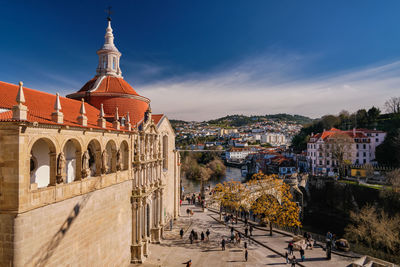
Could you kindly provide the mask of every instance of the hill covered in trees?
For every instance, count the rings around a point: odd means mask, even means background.
[[[293,115],[282,113],[283,114],[260,115],[249,116],[241,115],[230,115],[220,118],[212,120],[207,121],[207,123],[220,126],[227,127],[237,127],[247,125],[252,123],[265,121],[268,120],[280,121],[291,122],[301,124],[305,124],[310,123],[313,121],[311,118],[299,115]]]

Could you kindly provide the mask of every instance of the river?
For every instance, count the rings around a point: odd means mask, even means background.
[[[241,176],[241,169],[232,167],[226,167],[226,172],[225,176],[219,179],[211,179],[207,181],[206,180],[205,186],[211,185],[212,187],[219,183],[223,183],[222,182],[231,180],[236,181],[243,181],[246,179],[245,178]],[[182,175],[182,185],[184,188],[184,194],[191,193],[199,192],[200,190],[200,181],[186,179],[186,177]]]

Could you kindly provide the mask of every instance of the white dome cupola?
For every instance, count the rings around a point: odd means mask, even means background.
[[[118,50],[114,44],[114,38],[113,31],[111,27],[111,19],[112,18],[108,17],[108,26],[106,30],[105,39],[104,45],[97,52],[99,59],[99,64],[96,71],[98,76],[109,75],[118,77],[122,77],[122,73],[120,69],[119,63],[121,54]]]

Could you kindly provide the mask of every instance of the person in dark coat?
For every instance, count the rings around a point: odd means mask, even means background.
[[[248,251],[249,250],[245,249],[245,260],[247,263],[248,259]]]
[[[302,263],[304,260],[305,256],[305,252],[303,248],[301,248],[300,251],[300,256]]]
[[[201,233],[201,241],[204,241],[205,237],[205,235],[203,231]]]
[[[182,240],[184,232],[184,231],[181,227],[180,232],[180,236]]]
[[[207,240],[208,242],[209,238],[210,232],[208,228],[206,232]]]
[[[224,238],[223,240],[222,238],[221,245],[223,252],[225,250],[225,246],[226,242]]]
[[[250,230],[249,228],[250,234],[250,236],[252,236],[253,228],[252,224],[251,226],[250,224]]]
[[[244,248],[247,249],[247,242],[244,242]]]
[[[246,227],[245,230],[245,235],[247,238],[248,234],[248,227]]]

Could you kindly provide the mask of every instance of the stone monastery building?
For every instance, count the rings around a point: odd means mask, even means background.
[[[113,32],[109,18],[104,45],[97,52],[99,59],[95,77],[90,80],[79,90],[66,98],[23,87],[22,81],[19,86],[0,81],[0,266],[127,266],[131,263],[141,263],[150,252],[148,248],[149,242],[160,242],[163,232],[163,226],[177,217],[179,212],[180,182],[179,155],[175,148],[175,134],[167,118],[163,115],[152,114],[149,99],[140,95],[123,79],[120,64],[121,54],[115,46]]]

